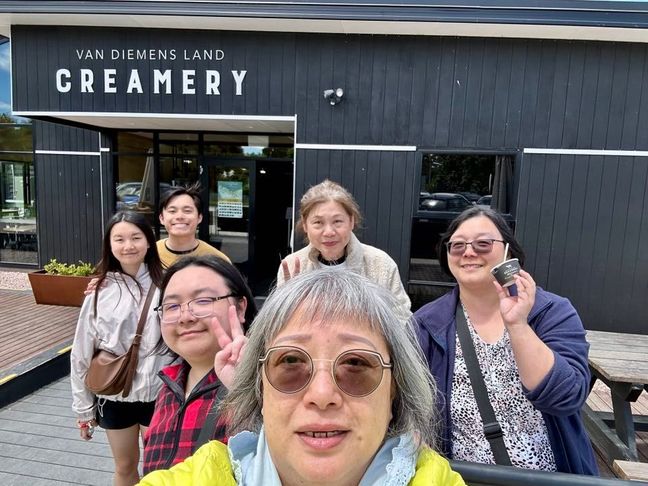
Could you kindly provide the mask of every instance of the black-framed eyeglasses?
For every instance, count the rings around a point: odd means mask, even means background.
[[[385,369],[391,369],[394,364],[385,362],[379,353],[369,350],[355,349],[343,352],[335,360],[325,359],[314,359],[303,349],[291,346],[281,346],[268,349],[264,357],[258,360],[263,363],[266,377],[269,383],[277,390],[283,393],[290,394],[296,393],[307,387],[314,377],[315,369],[313,362],[318,361],[331,361],[331,372],[334,382],[341,391],[350,396],[357,397],[367,396],[375,391],[381,383]]]
[[[208,317],[214,313],[214,304],[219,301],[231,297],[237,297],[236,294],[231,293],[226,295],[217,297],[199,297],[188,301],[184,303],[168,303],[162,304],[154,309],[157,313],[162,323],[177,323],[180,319],[182,312],[182,308],[186,306],[190,314],[196,318],[201,318]]]
[[[494,242],[506,243],[505,241],[496,239],[477,239],[469,242],[463,241],[450,241],[446,242],[447,252],[452,255],[461,255],[465,252],[468,245],[470,245],[475,253],[482,254],[490,253],[492,251]]]

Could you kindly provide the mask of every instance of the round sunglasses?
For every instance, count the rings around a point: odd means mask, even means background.
[[[392,369],[392,363],[385,363],[381,355],[374,351],[355,349],[343,352],[335,360],[325,359],[314,359],[303,349],[290,346],[280,346],[268,349],[264,357],[258,360],[263,364],[267,380],[278,391],[288,394],[293,394],[305,389],[312,380],[315,373],[314,361],[327,361],[332,363],[331,372],[334,382],[341,391],[352,397],[362,397],[373,393],[379,386],[382,381],[384,369]]]

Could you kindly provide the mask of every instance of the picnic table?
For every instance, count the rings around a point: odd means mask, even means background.
[[[604,454],[610,464],[616,459],[634,461],[638,460],[636,441],[636,430],[648,430],[648,417],[641,415],[632,415],[631,403],[636,402],[642,392],[648,389],[648,335],[644,335],[598,331],[587,331],[587,340],[590,344],[589,357],[589,367],[592,375],[590,386],[590,391],[597,379],[603,382],[611,391],[613,413],[611,417],[601,412],[594,412],[588,405],[584,405],[583,414],[585,423],[592,440]],[[608,424],[614,425],[612,429]]]

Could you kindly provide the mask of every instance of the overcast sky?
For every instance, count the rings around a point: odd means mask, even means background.
[[[10,42],[0,45],[0,113],[10,113],[11,109],[10,102]]]

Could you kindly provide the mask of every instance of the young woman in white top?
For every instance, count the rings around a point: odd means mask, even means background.
[[[98,284],[92,293],[86,297],[80,313],[71,354],[71,381],[73,402],[81,437],[86,440],[91,439],[92,427],[98,425],[105,429],[115,462],[114,485],[131,485],[138,482],[139,436],[144,434],[152,416],[154,405],[161,383],[156,377],[157,373],[171,358],[155,352],[160,336],[160,328],[153,304],[148,310],[139,351],[139,359],[131,390],[128,395],[95,396],[85,385],[84,380],[93,355],[98,348],[120,355],[125,353],[132,343],[149,288],[155,293],[152,302],[158,300],[158,288],[163,278],[163,269],[158,255],[154,233],[144,216],[135,212],[121,211],[113,216],[107,226],[103,240],[102,257],[96,269]]]

